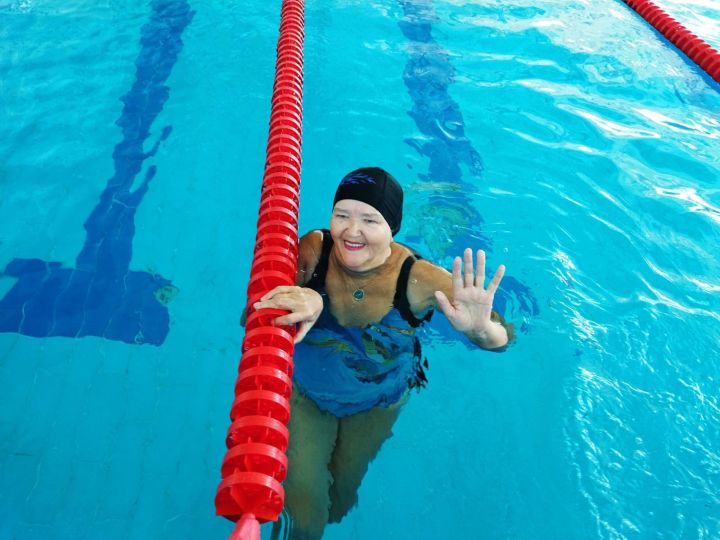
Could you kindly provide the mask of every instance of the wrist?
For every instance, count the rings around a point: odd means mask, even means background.
[[[466,337],[481,348],[488,349],[494,349],[504,347],[508,342],[508,335],[506,330],[501,323],[491,321],[482,328],[475,328],[465,333]]]

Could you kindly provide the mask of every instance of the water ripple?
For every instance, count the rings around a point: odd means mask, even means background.
[[[687,209],[691,212],[699,213],[708,217],[715,222],[720,223],[720,207],[714,206],[705,200],[698,194],[696,189],[692,187],[676,188],[668,188],[656,187],[655,192],[659,195],[690,203]]]

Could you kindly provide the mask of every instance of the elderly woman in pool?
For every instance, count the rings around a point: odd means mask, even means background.
[[[479,347],[490,350],[501,350],[508,344],[508,330],[492,308],[493,297],[505,271],[501,265],[485,289],[485,252],[478,251],[475,272],[470,248],[454,260],[452,274],[428,261],[418,259],[409,248],[392,241],[402,222],[402,188],[392,176],[380,168],[362,168],[345,175],[336,192],[329,231],[311,231],[300,240],[297,286],[276,287],[253,306],[257,309],[282,308],[291,312],[275,320],[279,324],[298,324],[290,430],[289,467],[285,483],[286,507],[293,519],[292,539],[320,539],[327,523],[339,522],[357,502],[357,491],[370,462],[388,437],[411,388],[423,386],[426,381],[415,328],[430,318],[433,308],[439,308],[455,329]]]

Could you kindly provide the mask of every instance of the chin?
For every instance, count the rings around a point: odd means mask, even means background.
[[[366,257],[353,254],[349,255],[350,254],[345,253],[342,259],[345,266],[351,269],[359,269],[365,265],[366,265],[368,261]]]

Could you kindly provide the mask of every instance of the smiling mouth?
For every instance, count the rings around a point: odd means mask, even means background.
[[[344,241],[344,245],[347,250],[350,251],[357,251],[363,249],[366,245],[367,244]]]

